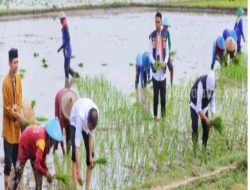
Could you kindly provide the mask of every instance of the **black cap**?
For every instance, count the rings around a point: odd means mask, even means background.
[[[14,48],[13,48],[9,50],[9,60],[16,58],[18,58],[18,50]]]

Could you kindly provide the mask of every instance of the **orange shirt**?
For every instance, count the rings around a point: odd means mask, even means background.
[[[10,75],[8,75],[10,74],[6,75],[4,79],[2,88],[3,102],[3,127],[2,136],[6,139],[8,143],[12,144],[16,144],[19,143],[20,131],[19,123],[17,119],[14,118],[14,107],[16,104],[16,111],[21,114],[22,106],[22,85],[21,78],[16,73],[15,78],[15,83],[14,92],[13,94],[12,81]]]

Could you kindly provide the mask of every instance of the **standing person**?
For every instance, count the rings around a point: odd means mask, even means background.
[[[81,176],[80,165],[80,144],[81,136],[83,137],[86,153],[86,162],[87,166],[86,177],[86,190],[90,190],[91,172],[92,168],[93,170],[94,164],[94,153],[93,149],[94,145],[94,134],[97,124],[99,116],[99,112],[97,107],[93,101],[87,98],[79,98],[74,104],[72,108],[70,117],[71,131],[72,154],[72,174],[75,182],[76,180],[81,185],[83,184],[83,180]]]
[[[191,90],[190,97],[190,108],[191,112],[192,128],[192,136],[193,148],[195,156],[196,156],[197,147],[198,143],[198,122],[199,118],[201,119],[203,134],[202,139],[203,149],[202,149],[205,154],[206,151],[207,143],[209,135],[209,129],[211,125],[209,120],[207,108],[209,104],[211,109],[212,117],[214,117],[215,113],[215,74],[213,70],[212,70],[207,74],[209,75],[204,75],[198,78],[193,86]]]
[[[63,88],[58,91],[55,98],[55,116],[58,117],[62,131],[63,134],[63,129],[65,129],[66,139],[66,148],[68,154],[70,150],[71,141],[70,143],[70,121],[69,121],[71,110],[73,105],[77,99],[77,96],[75,92],[67,88]],[[63,143],[63,140],[60,144],[64,155],[65,155],[64,141]],[[58,145],[57,141],[54,146],[53,152],[54,154],[56,150],[58,146]]]
[[[135,87],[137,90],[139,82],[139,77],[141,80],[141,86],[142,88],[146,87],[147,83],[150,79],[150,64],[151,66],[150,60],[150,56],[149,52],[139,52],[136,57],[136,74]]]
[[[243,39],[245,43],[245,39],[243,31],[243,20],[242,18],[244,14],[244,10],[242,8],[238,8],[236,14],[237,18],[235,24],[234,29],[237,35],[237,52],[241,53],[241,36]]]
[[[64,64],[65,78],[67,79],[69,78],[69,74],[73,77],[79,77],[79,74],[73,70],[70,66],[70,62],[72,54],[72,49],[71,47],[70,36],[67,21],[66,16],[63,12],[62,15],[60,18],[61,25],[62,27],[62,43],[61,47],[56,51],[60,52],[63,48],[64,60]]]
[[[3,83],[2,89],[3,105],[3,127],[2,134],[3,138],[4,154],[4,184],[5,190],[7,190],[9,186],[9,177],[12,165],[12,163],[15,169],[17,159],[18,151],[18,146],[20,134],[21,132],[20,127],[23,121],[23,117],[21,113],[22,105],[22,84],[20,76],[17,73],[19,63],[18,54],[18,49],[9,49],[9,73],[5,77]]]
[[[168,43],[169,53],[171,50],[171,42],[170,33],[168,29],[170,27],[170,23],[168,19],[165,16],[163,23],[163,31],[166,32],[167,39]],[[167,64],[168,68],[170,72],[170,77],[171,87],[173,83],[174,68],[173,67],[172,61],[170,56],[169,54],[169,58]]]
[[[225,50],[225,43],[223,37],[219,36],[213,44],[213,48],[212,59],[211,69],[213,70],[216,60],[220,62],[221,65],[222,61],[222,60],[224,56]]]
[[[26,128],[21,135],[18,153],[18,161],[16,169],[14,178],[12,180],[12,190],[16,190],[21,179],[26,162],[30,160],[34,175],[36,187],[35,185],[35,190],[42,190],[42,184],[43,176],[45,176],[50,184],[54,178],[49,171],[46,164],[46,158],[49,153],[52,146],[55,142],[62,142],[63,138],[60,125],[57,118],[51,120],[50,120],[43,125],[31,125]]]
[[[150,34],[149,39],[149,49],[151,65],[152,69],[153,91],[153,97],[154,101],[153,105],[154,113],[154,118],[157,119],[158,104],[159,94],[160,92],[161,106],[161,116],[163,117],[165,116],[166,98],[166,63],[168,62],[169,58],[169,49],[167,43],[167,36],[165,32],[161,30],[162,20],[162,16],[160,12],[157,12],[155,16],[155,23],[156,29]],[[160,62],[161,66],[162,67],[158,70],[154,70],[156,62]]]

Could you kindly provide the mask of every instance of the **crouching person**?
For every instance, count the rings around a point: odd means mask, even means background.
[[[52,183],[53,177],[49,171],[46,165],[46,155],[49,153],[50,149],[55,141],[62,142],[63,138],[60,125],[58,119],[56,118],[49,121],[43,125],[31,125],[27,127],[21,135],[20,140],[18,152],[18,159],[17,166],[15,170],[15,175],[12,181],[12,189],[16,190],[21,179],[25,165],[27,160],[30,159],[31,165],[33,169],[34,176],[36,185],[35,190],[42,190],[42,179],[44,175],[49,183]]]

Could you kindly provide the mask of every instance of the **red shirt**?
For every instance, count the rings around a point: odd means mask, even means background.
[[[61,98],[64,93],[67,89],[64,88],[62,89],[61,90],[57,92],[55,99],[55,116],[58,117],[59,121],[60,124],[62,128],[63,128],[69,124],[69,122],[64,116],[60,108],[60,104]]]
[[[48,170],[46,164],[46,154],[47,156],[45,144],[46,140],[46,134],[45,129],[43,125],[30,125],[25,129],[21,135],[19,146],[18,155],[18,159],[21,164],[25,164],[28,159],[30,159],[35,160],[34,165],[35,170],[37,170],[40,174],[44,175],[46,174]]]

